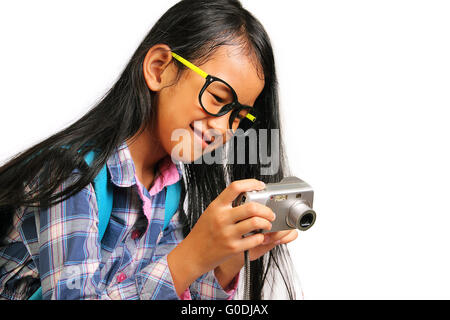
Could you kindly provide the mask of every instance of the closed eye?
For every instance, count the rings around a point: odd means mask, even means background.
[[[223,99],[211,93],[218,103],[222,103],[225,101]]]

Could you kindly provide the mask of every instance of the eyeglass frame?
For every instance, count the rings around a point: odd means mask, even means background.
[[[206,113],[212,116],[216,117],[220,117],[230,112],[238,114],[241,110],[245,109],[249,109],[247,114],[245,117],[249,119],[254,124],[257,117],[249,111],[254,111],[255,108],[250,106],[241,104],[238,100],[237,95],[234,89],[224,80],[214,76],[210,75],[201,69],[179,55],[172,51],[171,53],[174,58],[181,63],[201,76],[206,79],[205,83],[200,91],[199,96],[199,101],[201,106]],[[220,111],[216,114],[211,113],[204,107],[201,99],[204,92],[210,84],[215,81],[218,81],[223,83],[228,86],[231,90],[233,97],[233,101],[223,106]],[[234,122],[235,115],[233,119],[230,115],[229,126],[232,132],[232,119]]]

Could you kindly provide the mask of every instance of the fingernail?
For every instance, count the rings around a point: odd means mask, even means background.
[[[262,244],[264,245],[270,243],[271,242],[270,237],[271,236],[265,235],[264,238],[264,240]]]
[[[261,181],[260,182],[260,186],[263,190],[266,186],[265,183]]]
[[[277,245],[281,244],[281,240],[278,240],[273,243],[276,245]]]

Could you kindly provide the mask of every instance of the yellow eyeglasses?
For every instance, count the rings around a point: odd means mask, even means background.
[[[205,112],[212,116],[219,117],[224,115],[231,111],[229,122],[229,128],[234,134],[239,128],[245,132],[256,124],[257,114],[255,108],[239,103],[236,92],[228,83],[221,79],[214,76],[210,75],[176,53],[172,52],[173,57],[187,67],[206,79],[206,81],[199,94],[199,102]]]

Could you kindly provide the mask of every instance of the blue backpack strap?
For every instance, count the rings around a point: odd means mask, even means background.
[[[28,300],[42,300],[42,287],[39,287]]]
[[[180,200],[181,190],[181,185],[179,180],[177,183],[170,185],[166,187],[165,212],[164,222],[163,229],[164,230],[167,228],[170,221],[173,216],[176,212],[177,211]]]
[[[96,195],[98,210],[98,218],[99,220],[98,231],[100,242],[103,237],[110,219],[113,203],[113,194],[112,185],[108,181],[107,168],[105,164],[98,174],[94,179],[94,190]],[[42,287],[38,287],[40,288],[27,300],[42,300]],[[92,151],[85,156],[85,160],[89,166],[94,159],[95,153]]]

